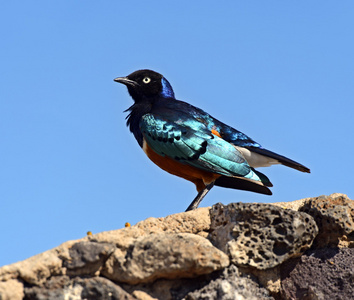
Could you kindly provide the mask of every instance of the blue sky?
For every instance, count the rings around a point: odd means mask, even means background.
[[[52,248],[68,240],[82,238],[89,229],[94,233],[123,227],[125,222],[135,223],[149,217],[161,217],[184,211],[196,194],[195,185],[164,172],[150,162],[126,127],[124,110],[133,103],[124,86],[113,82],[113,78],[126,75],[138,69],[149,68],[164,74],[173,87],[177,98],[189,102],[248,135],[268,149],[296,160],[311,168],[312,174],[306,174],[282,166],[260,169],[274,182],[273,197],[215,187],[207,196],[200,206],[209,206],[217,202],[268,202],[288,201],[338,192],[354,196],[354,185],[352,179],[354,70],[353,1],[194,1],[103,1],[80,1],[7,1],[0,5],[1,58],[0,89],[0,225],[2,232],[0,252],[0,266],[18,261]]]

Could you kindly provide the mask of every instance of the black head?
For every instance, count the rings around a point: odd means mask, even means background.
[[[172,88],[168,81],[160,74],[154,71],[150,70],[138,70],[125,77],[119,77],[113,80],[127,86],[129,93],[136,102],[149,98],[157,97],[174,98],[174,93]]]

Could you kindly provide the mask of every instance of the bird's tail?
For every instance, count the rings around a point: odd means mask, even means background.
[[[251,147],[245,147],[248,149],[252,152],[258,153],[259,154],[276,160],[280,162],[279,163],[289,167],[303,172],[310,173],[310,169],[299,163],[286,157],[273,152],[263,148]]]
[[[258,176],[261,180],[262,182],[249,179],[242,177],[234,177],[222,176],[216,179],[215,184],[217,186],[228,188],[236,189],[254,192],[262,194],[271,195],[272,195],[272,193],[268,187],[271,187],[272,185],[268,178],[263,174],[253,169],[253,170]]]

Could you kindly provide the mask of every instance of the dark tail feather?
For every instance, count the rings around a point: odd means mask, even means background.
[[[249,147],[245,147],[251,151],[259,154],[265,156],[278,160],[280,163],[291,168],[304,172],[310,173],[310,169],[301,164],[286,157],[273,152],[263,148]]]
[[[259,183],[255,181],[246,179],[247,178],[233,177],[222,176],[217,179],[216,178],[215,185],[218,186],[228,188],[243,190],[259,193],[261,194],[272,195],[272,193],[266,186],[259,182]],[[265,177],[266,176],[259,172],[257,172],[257,175],[261,174]],[[269,180],[267,181],[271,184]]]
[[[251,168],[253,172],[257,173],[256,174],[261,180],[264,185],[268,187],[273,187],[273,185],[270,181],[268,177],[262,173],[258,171],[253,168]]]

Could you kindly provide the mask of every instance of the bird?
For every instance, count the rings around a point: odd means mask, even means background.
[[[273,186],[267,176],[256,170],[256,168],[280,164],[303,172],[310,173],[310,169],[295,161],[264,148],[258,143],[243,133],[213,117],[203,110],[186,102],[176,99],[172,86],[164,76],[152,70],[144,69],[136,71],[125,77],[117,77],[113,81],[125,85],[134,102],[125,112],[128,112],[126,124],[149,159],[159,167],[169,173],[185,179],[195,184],[198,194],[185,211],[195,210],[213,186],[249,191],[262,194],[273,195],[269,188]]]

